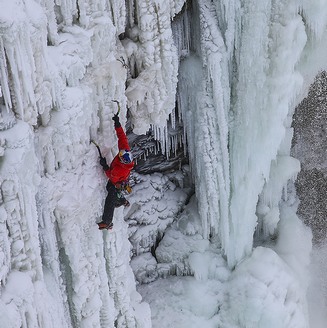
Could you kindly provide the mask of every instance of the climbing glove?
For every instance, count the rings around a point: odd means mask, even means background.
[[[100,157],[100,161],[99,161],[101,166],[102,166],[105,171],[109,169],[109,166],[108,165],[105,157]]]
[[[119,119],[119,117],[116,113],[112,118],[113,121],[114,119],[114,124],[115,128],[119,128],[121,125]]]

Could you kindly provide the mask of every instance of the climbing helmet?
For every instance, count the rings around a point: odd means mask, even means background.
[[[131,163],[133,161],[133,157],[132,153],[128,150],[120,150],[119,153],[119,157],[121,162],[125,164]]]

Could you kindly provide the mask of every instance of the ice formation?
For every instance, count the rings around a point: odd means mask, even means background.
[[[295,106],[303,97],[318,71],[326,68],[327,12],[324,0],[174,1],[60,0],[0,0],[0,322],[3,327],[161,327],[165,326],[186,327],[309,327],[305,291],[310,248],[310,231],[303,226],[295,214],[296,204],[290,183],[300,170],[299,162],[289,155],[292,136],[291,120]],[[196,194],[191,198],[192,186],[183,184],[179,173],[134,176],[135,183],[131,209],[115,211],[114,233],[98,232],[95,224],[101,216],[106,180],[97,162],[99,156],[89,140],[94,139],[102,146],[103,154],[111,161],[117,150],[111,117],[117,110],[116,100],[121,107],[121,122],[126,127],[127,117],[135,134],[144,134],[150,127],[167,156],[183,144],[188,155]],[[179,123],[184,125],[184,135],[171,133]],[[254,233],[260,234],[261,247],[253,248]],[[165,305],[161,306],[154,301],[160,292]],[[274,238],[272,245],[264,244]]]

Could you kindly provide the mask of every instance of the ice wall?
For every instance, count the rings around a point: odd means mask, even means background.
[[[174,107],[178,61],[177,52],[173,43],[170,20],[182,7],[183,1],[158,3],[145,1],[130,2],[120,1],[80,1],[26,0],[20,1],[0,0],[0,214],[1,243],[0,258],[0,300],[1,324],[8,327],[146,327],[151,326],[149,307],[136,291],[134,277],[129,263],[130,251],[127,229],[121,210],[116,210],[115,233],[99,232],[95,223],[100,221],[105,193],[106,180],[98,164],[98,154],[90,139],[95,139],[100,145],[109,162],[117,152],[112,116],[117,110],[116,100],[120,102],[122,124],[126,123],[126,105],[130,105],[134,131],[143,133],[152,125],[163,139],[165,135],[165,122]]]
[[[191,10],[192,24],[184,22],[184,32],[190,35],[187,46],[180,41],[180,48],[189,54],[182,62],[180,67],[178,105],[184,121],[194,176],[204,234],[223,246],[230,266],[234,267],[238,262],[252,253],[253,235],[259,219],[265,216],[269,226],[265,230],[275,231],[279,220],[279,202],[288,180],[292,180],[300,169],[297,161],[289,156],[292,131],[290,125],[295,106],[304,95],[317,72],[325,66],[326,44],[326,9],[322,1],[268,1],[262,1],[194,2]],[[264,213],[259,212],[266,205]]]

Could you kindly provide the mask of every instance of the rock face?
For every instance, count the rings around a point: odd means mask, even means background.
[[[305,223],[312,228],[314,244],[318,244],[326,238],[327,232],[327,222],[326,218],[327,208],[326,196],[327,190],[327,136],[326,132],[327,120],[327,72],[322,72],[316,79],[307,96],[296,109],[293,122],[294,132],[292,151],[293,156],[299,159],[301,163],[301,171],[298,175],[296,186],[298,196],[300,200],[298,213]]]

